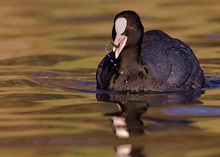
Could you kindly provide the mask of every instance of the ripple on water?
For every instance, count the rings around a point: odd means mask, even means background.
[[[172,108],[166,108],[161,111],[163,114],[174,115],[179,115],[183,116],[181,115],[192,116],[220,116],[220,108],[218,107],[176,107]]]

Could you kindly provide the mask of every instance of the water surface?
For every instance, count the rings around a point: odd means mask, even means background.
[[[103,156],[107,157],[128,155],[138,157],[177,157],[199,157],[220,156],[220,137],[220,49],[219,12],[220,2],[216,0],[208,1],[190,1],[158,0],[142,2],[109,1],[97,0],[92,2],[74,0],[52,1],[35,0],[23,1],[10,0],[0,2],[0,34],[0,91],[1,95],[0,108],[0,155],[6,157],[23,156],[80,157],[92,157]],[[95,75],[96,67],[105,54],[105,48],[111,40],[111,30],[115,14],[125,9],[132,9],[139,13],[146,30],[153,29],[161,29],[174,37],[179,38],[188,44],[194,51],[205,73],[207,81],[207,86],[201,90],[171,93],[156,93],[136,94],[118,93],[110,91],[96,91]]]

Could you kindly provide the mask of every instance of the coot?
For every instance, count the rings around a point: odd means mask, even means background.
[[[203,87],[205,83],[204,73],[200,66],[198,61],[190,47],[178,39],[173,38],[162,31],[158,30],[151,30],[144,33],[143,26],[137,13],[133,11],[128,10],[120,13],[115,16],[113,30],[112,28],[113,51],[105,56],[98,66],[96,74],[97,85],[97,89],[103,89],[119,91],[141,92],[142,91],[174,91],[181,90],[198,89]]]

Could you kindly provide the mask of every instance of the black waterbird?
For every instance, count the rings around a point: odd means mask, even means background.
[[[158,30],[151,30],[144,33],[143,26],[137,13],[133,11],[123,11],[115,16],[113,30],[112,28],[113,51],[106,55],[99,65],[96,73],[97,87],[99,89],[104,89],[119,91],[139,92],[144,91],[173,91],[182,90],[199,89],[203,87],[205,83],[204,73],[200,66],[198,61],[190,47],[178,39],[173,38],[162,31]]]

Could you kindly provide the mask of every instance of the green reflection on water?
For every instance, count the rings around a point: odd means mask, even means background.
[[[219,78],[220,71],[219,64],[220,53],[219,40],[219,1],[200,1],[153,0],[144,2],[130,1],[110,1],[96,0],[91,2],[75,0],[50,1],[39,0],[19,1],[12,0],[0,2],[0,34],[0,87],[0,114],[0,154],[6,156],[88,156],[116,156],[116,147],[122,144],[131,144],[137,150],[148,156],[189,156],[214,156],[219,154],[219,116],[207,117],[185,116],[179,117],[161,114],[161,110],[168,106],[149,107],[147,112],[142,115],[141,119],[146,133],[127,139],[119,139],[114,135],[110,116],[102,116],[107,113],[116,113],[120,110],[115,103],[97,102],[94,94],[87,91],[95,92],[95,71],[98,64],[105,54],[104,50],[107,43],[111,42],[111,30],[115,14],[125,9],[132,9],[139,13],[146,30],[153,29],[162,29],[172,36],[179,38],[191,46],[199,60],[206,74],[211,75],[215,78]],[[203,104],[189,105],[194,106],[219,106],[219,89],[206,91],[198,100]],[[193,121],[188,125],[181,125],[173,123],[159,123],[158,120],[184,120]],[[184,104],[176,104],[184,107]]]

